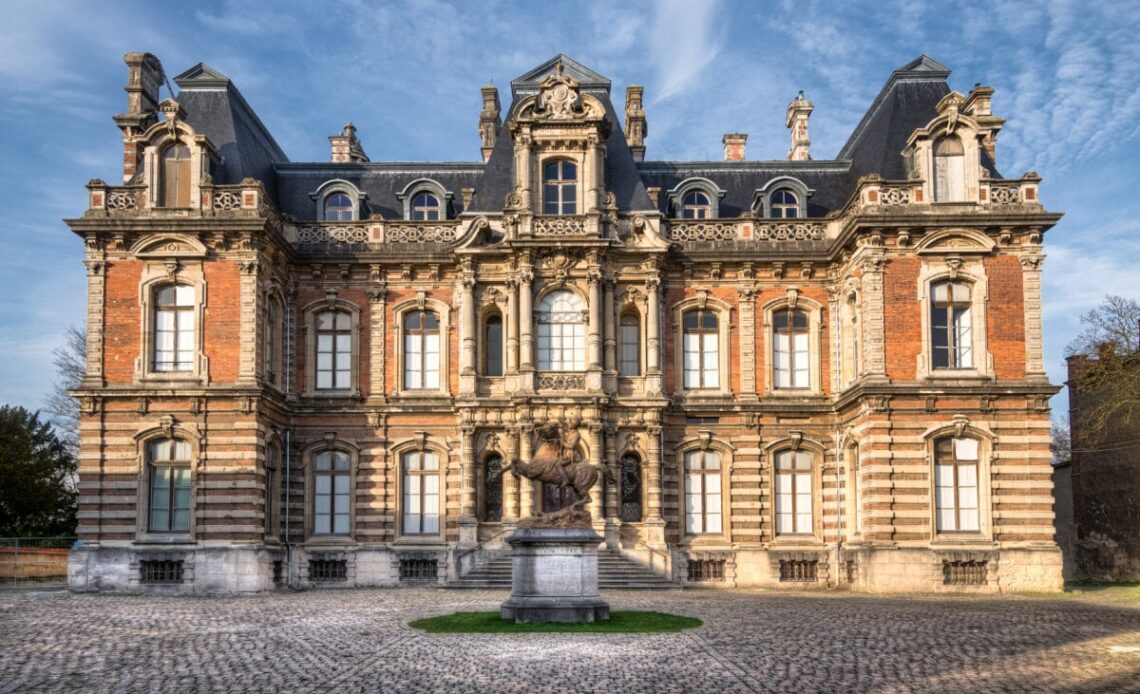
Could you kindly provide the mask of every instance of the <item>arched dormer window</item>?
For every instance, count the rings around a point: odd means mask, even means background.
[[[721,189],[711,180],[698,177],[692,177],[683,181],[667,193],[670,207],[674,216],[681,219],[712,219],[719,217],[719,200],[724,197],[725,191]]]
[[[935,202],[958,202],[965,201],[965,159],[963,146],[959,138],[951,136],[946,136],[936,141],[933,148],[934,161],[933,172],[933,189]]]
[[[577,214],[577,166],[573,161],[559,159],[546,162],[543,167],[543,214],[550,215],[572,215]]]
[[[439,221],[442,217],[442,206],[438,197],[432,193],[426,192],[420,192],[414,197],[411,204],[411,219],[419,221]]]
[[[355,205],[348,195],[338,192],[327,196],[324,201],[322,218],[326,221],[352,221],[355,217]]]
[[[449,218],[449,209],[453,195],[436,181],[428,178],[420,178],[409,183],[397,194],[397,198],[403,202],[404,219],[411,221],[441,221]]]
[[[800,180],[790,176],[779,176],[767,182],[763,187],[756,190],[752,209],[754,213],[765,218],[784,219],[800,219],[808,216],[807,200],[815,191],[810,189]]]
[[[160,190],[159,196],[160,206],[168,208],[188,208],[191,204],[191,152],[189,147],[181,143],[173,143],[161,151],[161,163]]]

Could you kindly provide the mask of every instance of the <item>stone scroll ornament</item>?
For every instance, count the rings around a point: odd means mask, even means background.
[[[518,474],[529,479],[562,487],[570,487],[577,493],[577,499],[572,505],[555,512],[526,518],[519,522],[519,527],[552,528],[590,527],[591,517],[588,507],[591,500],[590,491],[600,478],[600,472],[596,467],[584,461],[578,449],[579,437],[577,427],[568,422],[556,422],[552,421],[536,428],[538,442],[529,463],[516,459],[512,460],[509,467]]]

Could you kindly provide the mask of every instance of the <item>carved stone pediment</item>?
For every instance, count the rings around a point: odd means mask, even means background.
[[[916,247],[917,253],[921,255],[930,254],[982,254],[991,252],[995,247],[995,242],[983,233],[968,229],[943,229],[926,235]]]
[[[132,245],[129,252],[136,257],[141,258],[205,258],[208,252],[206,246],[192,236],[181,234],[164,234],[159,236],[145,236]]]

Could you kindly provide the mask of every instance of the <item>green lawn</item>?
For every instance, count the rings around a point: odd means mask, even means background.
[[[431,633],[521,633],[544,632],[591,633],[660,633],[675,632],[703,625],[699,619],[656,612],[625,611],[612,613],[609,621],[585,624],[546,623],[536,624],[520,624],[502,619],[497,612],[461,612],[418,620],[410,622],[410,626]]]

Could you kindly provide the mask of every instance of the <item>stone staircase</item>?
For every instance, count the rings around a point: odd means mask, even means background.
[[[613,589],[677,589],[681,586],[645,567],[615,552],[601,549],[598,553],[599,585],[600,590]],[[509,552],[476,567],[458,579],[449,583],[447,587],[464,589],[485,588],[496,588],[511,589],[512,559]]]

